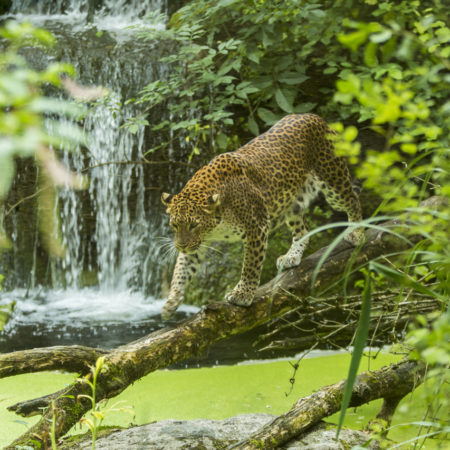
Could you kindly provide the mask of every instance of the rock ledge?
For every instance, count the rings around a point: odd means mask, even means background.
[[[202,419],[186,421],[174,420],[165,420],[141,426],[112,431],[108,436],[98,438],[96,442],[96,450],[115,450],[119,449],[136,450],[150,449],[155,450],[172,450],[191,449],[214,450],[227,448],[231,444],[236,443],[252,434],[276,417],[268,414],[251,414],[237,416],[223,420],[210,420]],[[344,429],[340,435],[339,441],[334,441],[335,431],[335,426],[322,422],[308,433],[289,443],[282,448],[289,449],[346,450],[355,445],[362,445],[366,443],[370,436],[362,432],[348,429]],[[65,448],[86,449],[91,449],[90,439]],[[377,442],[371,442],[367,448],[372,449],[379,449]]]

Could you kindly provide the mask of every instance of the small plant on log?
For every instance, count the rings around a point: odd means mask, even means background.
[[[134,413],[131,407],[118,407],[122,402],[118,402],[110,407],[105,408],[107,400],[103,399],[97,403],[96,394],[98,376],[107,369],[104,357],[99,357],[96,361],[94,366],[91,366],[91,370],[89,374],[82,378],[77,379],[78,382],[85,383],[91,388],[91,395],[81,394],[77,396],[77,400],[79,401],[84,398],[90,401],[91,405],[91,410],[90,414],[92,418],[84,418],[80,420],[80,424],[86,424],[90,431],[92,436],[92,450],[95,450],[97,435],[103,421],[106,415],[112,412],[124,412],[134,416]]]

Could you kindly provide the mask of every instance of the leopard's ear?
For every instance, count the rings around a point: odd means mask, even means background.
[[[174,196],[173,194],[168,194],[170,193],[163,192],[161,196],[161,200],[164,205],[166,206],[170,206],[172,200]]]
[[[203,207],[204,211],[209,214],[213,214],[217,208],[220,204],[220,198],[219,194],[216,193],[208,197],[207,201],[208,205]]]
[[[162,192],[161,200],[164,205],[167,206],[166,213],[169,214],[170,214],[171,210],[171,203],[174,196],[175,195],[164,192],[163,194]]]

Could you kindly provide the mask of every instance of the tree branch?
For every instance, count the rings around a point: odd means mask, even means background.
[[[107,355],[110,351],[74,345],[75,346],[58,346],[18,351],[0,355],[0,378],[27,373],[54,370],[64,370],[68,372],[85,373],[89,371],[89,366],[93,365],[97,359],[101,356]]]
[[[316,298],[308,299],[310,303],[306,306],[299,307],[272,321],[270,331],[259,336],[254,346],[264,345],[258,351],[264,351],[278,349],[304,350],[316,342],[323,346],[346,346],[351,343],[357,327],[359,314],[362,305],[361,294],[344,298],[340,296],[335,296],[328,298]],[[373,307],[371,311],[370,326],[371,345],[385,344],[389,342],[396,342],[399,335],[418,314],[426,315],[442,308],[442,303],[439,299],[429,298],[424,295],[416,294],[409,297],[408,301],[398,302],[400,292],[373,293],[372,299]],[[286,337],[286,333],[295,334],[296,338]],[[281,334],[281,339],[274,339]],[[268,340],[269,344],[262,344]]]
[[[286,413],[278,417],[245,440],[231,447],[239,450],[262,449],[271,449],[278,448],[293,438],[304,432],[324,418],[336,413],[340,410],[345,384],[345,380],[336,384],[323,388],[307,397],[301,399]],[[415,361],[404,361],[376,371],[361,373],[356,379],[349,407],[355,407],[379,398],[391,398],[400,399],[421,383],[426,367]]]
[[[53,401],[65,393],[67,389],[65,388],[55,393],[37,398],[31,400],[23,401],[8,407],[7,409],[14,412],[19,415],[26,417],[30,417],[38,414],[42,414],[45,410],[51,403]]]

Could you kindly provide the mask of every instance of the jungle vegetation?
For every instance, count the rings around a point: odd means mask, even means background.
[[[439,301],[440,309],[429,314],[417,316],[403,335],[409,357],[423,362],[428,367],[427,376],[435,378],[435,388],[429,395],[428,416],[420,419],[430,435],[448,432],[448,424],[436,412],[449,411],[448,368],[450,361],[450,313],[448,308],[450,267],[449,210],[448,201],[438,208],[419,205],[430,196],[449,197],[450,35],[447,6],[439,0],[366,1],[262,0],[191,0],[169,18],[166,30],[141,29],[142,39],[168,41],[166,60],[170,68],[168,77],[148,84],[132,101],[146,105],[145,113],[126,124],[131,133],[144,125],[164,136],[160,144],[149,150],[148,157],[164,154],[175,143],[185,150],[183,157],[199,164],[217,153],[231,150],[262,132],[284,115],[291,113],[315,112],[328,119],[339,133],[336,145],[340,154],[348,157],[365,189],[380,199],[365,223],[366,227],[375,227],[391,213],[405,220],[411,234],[421,238],[412,248],[367,263],[356,280],[348,276],[343,285],[362,295],[361,317],[355,345],[355,361],[348,376],[351,381],[367,338],[371,302],[375,292],[394,291],[398,306],[418,293]],[[14,158],[33,155],[43,167],[53,157],[44,150],[58,138],[46,135],[40,121],[48,113],[74,116],[79,113],[66,106],[63,111],[43,95],[41,87],[45,83],[59,85],[59,73],[71,71],[67,66],[56,66],[38,74],[26,66],[13,45],[0,61],[0,171],[0,199],[6,195],[14,173]],[[39,41],[49,41],[49,36],[12,26],[2,29],[2,36],[13,42],[31,34]],[[167,111],[162,120],[154,122],[152,112],[156,107]],[[47,180],[55,181],[56,172],[48,171]]]

